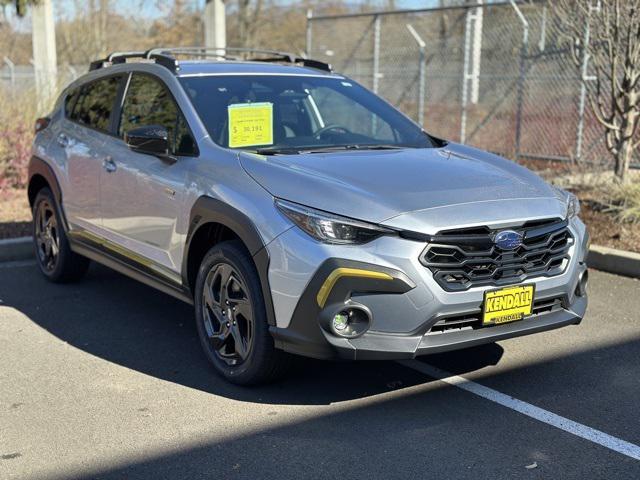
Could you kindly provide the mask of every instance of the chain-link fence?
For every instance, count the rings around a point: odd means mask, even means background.
[[[0,93],[9,95],[14,94],[22,90],[35,90],[36,84],[36,76],[33,64],[23,65],[16,65],[10,58],[5,56],[0,62]],[[63,87],[88,71],[88,65],[58,65],[57,80],[59,85]]]
[[[612,159],[605,146],[604,130],[585,105],[585,89],[580,70],[573,62],[569,48],[560,35],[562,26],[545,3],[517,4],[513,1],[485,5],[330,16],[309,16],[307,28],[307,52],[309,56],[327,61],[339,72],[351,77],[379,94],[425,126],[426,130],[437,136],[470,144],[512,158],[570,161],[592,165],[611,165]]]

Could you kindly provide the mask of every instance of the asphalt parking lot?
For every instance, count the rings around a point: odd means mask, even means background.
[[[640,402],[640,281],[592,271],[588,314],[581,325],[464,351],[426,357],[412,362],[338,363],[304,361],[287,380],[271,386],[249,389],[231,386],[213,375],[200,351],[189,306],[95,264],[83,283],[64,286],[47,284],[32,262],[0,264],[0,479],[124,478],[128,479],[201,478],[468,478],[639,479]]]

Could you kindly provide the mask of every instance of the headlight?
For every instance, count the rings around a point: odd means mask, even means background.
[[[567,200],[567,218],[570,219],[579,215],[580,211],[580,204],[577,196],[571,193],[567,192],[568,193]]]
[[[325,243],[336,244],[362,244],[386,234],[394,234],[396,231],[329,213],[280,199],[276,199],[275,203],[279,210],[301,229],[314,238]]]
[[[566,212],[566,218],[570,219],[577,216],[580,212],[580,204],[578,198],[573,194],[567,191],[556,186],[551,186],[556,193],[557,198],[565,203],[567,209]]]

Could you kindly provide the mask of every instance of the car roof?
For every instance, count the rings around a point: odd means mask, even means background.
[[[200,60],[189,60],[185,61],[180,61],[180,67],[177,73],[177,77],[217,75],[250,74],[283,75],[310,76],[315,76],[339,78],[345,78],[340,75],[330,72],[314,68],[308,67],[285,64],[254,61],[242,61],[226,60],[222,61]]]
[[[208,47],[158,47],[143,51],[127,51],[113,52],[104,58],[92,61],[88,70],[94,71],[126,64],[138,65],[151,62],[161,66],[176,76],[194,76],[234,74],[244,75],[253,74],[325,76],[337,78],[342,78],[332,73],[332,68],[330,64],[291,53],[278,51],[239,47],[226,47],[222,48]],[[245,58],[250,55],[258,57],[252,58]],[[191,58],[178,59],[185,56]]]

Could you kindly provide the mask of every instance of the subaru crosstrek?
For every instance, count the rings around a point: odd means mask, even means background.
[[[434,137],[375,94],[321,62],[276,52],[253,53],[186,48],[117,53],[92,63],[90,71],[66,88],[49,116],[37,120],[28,191],[34,217],[34,241],[39,267],[47,278],[58,283],[80,279],[92,259],[194,305],[197,329],[206,357],[221,375],[233,382],[248,384],[267,381],[281,374],[289,363],[288,353],[324,359],[400,359],[472,346],[580,323],[586,309],[588,237],[575,195],[549,185],[529,170],[496,155]]]

